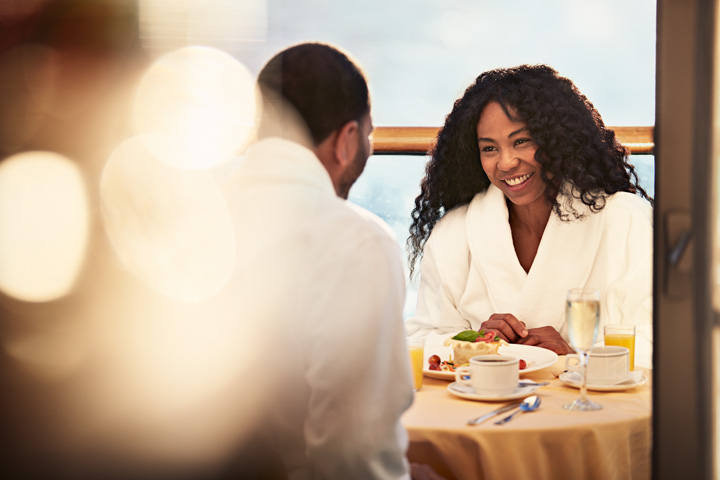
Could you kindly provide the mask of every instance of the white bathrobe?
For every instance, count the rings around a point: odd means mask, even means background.
[[[263,430],[273,433],[290,479],[294,480],[320,478],[351,479],[410,479],[406,457],[407,435],[399,420],[414,398],[402,315],[405,288],[401,251],[388,226],[376,216],[336,196],[329,174],[311,150],[291,142],[271,137],[255,144],[226,184],[229,205],[235,219],[238,253],[237,275],[232,286],[239,309],[248,325],[261,326],[261,335],[254,338],[260,352],[256,359],[248,355],[266,375],[253,388],[264,391],[271,420],[263,424]]]
[[[602,325],[609,323],[636,324],[636,365],[650,367],[652,355],[652,250],[653,242],[652,209],[648,201],[629,193],[616,193],[608,198],[606,206],[598,213],[592,213],[578,200],[571,200],[574,208],[586,214],[582,220],[562,221],[555,213],[551,214],[531,269],[526,273],[520,264],[514,248],[504,194],[492,184],[487,191],[476,195],[469,204],[451,210],[435,226],[424,248],[416,313],[405,324],[410,336],[425,336],[427,344],[441,344],[444,338],[465,329],[476,329],[494,313],[511,313],[529,327],[552,326],[567,339],[565,324],[565,300],[568,289],[578,287],[594,288],[600,291],[602,302],[598,343],[602,342]]]

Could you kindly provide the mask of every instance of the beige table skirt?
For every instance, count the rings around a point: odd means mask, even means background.
[[[562,406],[578,397],[580,390],[565,385],[550,372],[564,367],[564,357],[560,357],[555,366],[520,376],[537,381],[551,381],[549,385],[535,391],[543,401],[538,412],[520,414],[506,425],[496,426],[493,419],[476,426],[466,426],[466,420],[497,408],[504,403],[474,401],[458,398],[447,391],[447,386],[452,382],[425,377],[423,389],[417,393],[413,404],[402,418],[410,439],[408,457],[411,462],[428,464],[449,480],[480,479],[546,479],[550,480],[567,479],[650,479],[651,429],[651,370],[642,370],[647,380],[643,385],[620,392],[588,392],[590,399],[603,405],[602,411],[578,412],[564,410]]]

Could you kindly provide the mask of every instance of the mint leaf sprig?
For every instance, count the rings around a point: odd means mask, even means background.
[[[480,332],[473,330],[467,330],[459,333],[452,337],[453,340],[473,342],[480,336]]]
[[[466,330],[459,333],[452,337],[453,340],[475,342],[480,338],[486,337],[486,333],[485,330],[476,331],[474,330]],[[491,340],[485,339],[485,341],[499,341],[501,338],[495,335]]]

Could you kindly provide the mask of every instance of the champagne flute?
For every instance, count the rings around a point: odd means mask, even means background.
[[[577,351],[580,359],[581,373],[582,378],[579,398],[563,406],[566,410],[589,411],[601,409],[602,405],[590,401],[587,396],[586,377],[588,358],[588,353],[596,339],[599,325],[600,309],[600,296],[597,290],[581,288],[569,289],[567,297],[566,310],[566,321],[568,329],[568,334],[571,346]]]

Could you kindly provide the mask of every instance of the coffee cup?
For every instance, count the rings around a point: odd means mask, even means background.
[[[455,372],[456,382],[460,385],[466,385],[474,389],[477,394],[484,395],[506,395],[511,393],[518,387],[519,373],[518,359],[514,357],[495,355],[481,355],[470,358],[469,365],[458,367]]]
[[[588,362],[586,374],[586,383],[592,385],[614,385],[625,379],[629,376],[629,348],[618,346],[599,346],[593,348],[589,351]],[[565,363],[565,367],[567,371],[581,372],[580,357],[574,353],[566,356]]]

